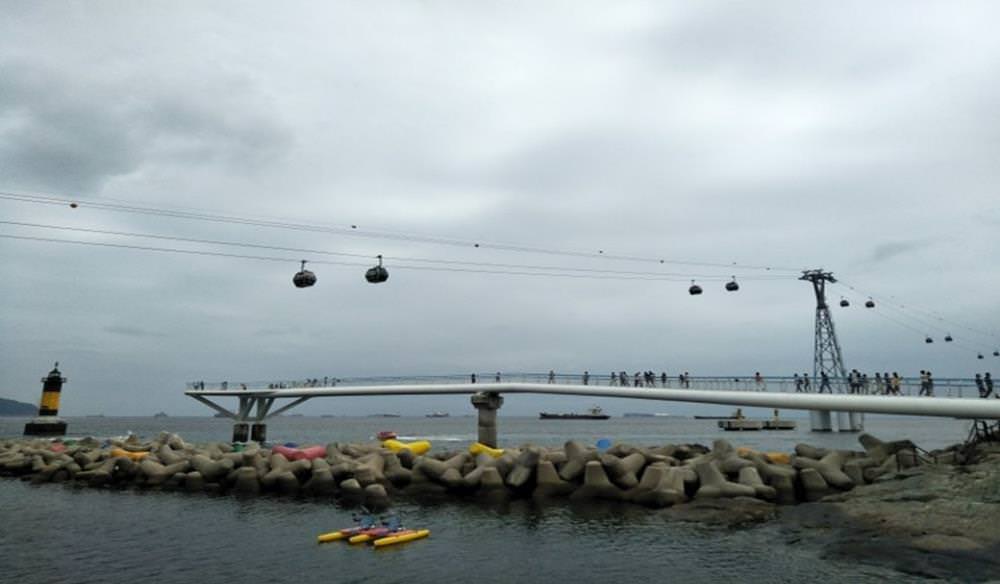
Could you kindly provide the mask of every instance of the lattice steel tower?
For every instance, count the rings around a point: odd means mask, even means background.
[[[805,270],[799,280],[810,281],[813,285],[817,302],[815,326],[814,357],[813,382],[819,387],[820,373],[825,372],[830,378],[832,385],[842,388],[841,384],[846,378],[846,371],[844,366],[840,347],[835,333],[834,324],[825,297],[825,286],[826,282],[836,283],[832,273],[819,270]]]

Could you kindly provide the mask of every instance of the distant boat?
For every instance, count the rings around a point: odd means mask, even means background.
[[[169,416],[164,412],[161,411],[153,415],[154,418],[165,418]]]
[[[574,419],[597,420],[606,420],[611,417],[607,414],[603,413],[602,407],[595,406],[587,410],[587,413],[564,413],[566,414],[541,412],[539,415],[540,419]]]
[[[400,416],[399,414],[383,413],[379,413],[375,414],[371,414],[367,417],[374,418],[399,418]]]
[[[447,412],[436,411],[429,414],[426,414],[426,417],[431,418],[441,418],[448,417],[451,415]]]

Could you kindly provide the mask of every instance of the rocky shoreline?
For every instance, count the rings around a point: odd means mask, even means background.
[[[641,447],[617,443],[603,452],[572,440],[559,449],[527,445],[500,451],[480,448],[478,454],[454,451],[417,455],[405,448],[392,451],[379,443],[326,445],[301,451],[224,443],[190,444],[175,434],[162,433],[153,440],[126,439],[102,442],[92,439],[69,442],[35,439],[0,439],[0,474],[35,483],[65,483],[81,487],[177,490],[250,496],[265,493],[322,498],[379,509],[391,507],[393,497],[434,495],[493,503],[512,499],[561,500],[584,504],[602,501],[625,502],[663,510],[666,517],[735,526],[776,520],[791,541],[819,544],[826,553],[891,565],[905,572],[934,576],[964,574],[963,579],[979,580],[1000,569],[1000,444],[924,452],[908,440],[885,442],[866,434],[860,435],[861,451],[826,450],[799,443],[793,453],[765,453],[734,447],[726,440],[716,440],[711,448],[690,444]],[[297,458],[299,452],[312,452],[311,459]]]

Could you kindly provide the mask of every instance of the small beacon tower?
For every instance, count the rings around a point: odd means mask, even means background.
[[[30,436],[65,436],[67,425],[65,421],[58,417],[59,402],[62,385],[67,381],[58,370],[58,362],[56,362],[53,370],[49,372],[48,376],[42,379],[43,389],[38,416],[26,424],[23,435]]]

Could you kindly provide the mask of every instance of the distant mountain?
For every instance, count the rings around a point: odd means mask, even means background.
[[[0,399],[0,416],[35,416],[38,412],[38,407],[32,404],[1,398]]]

